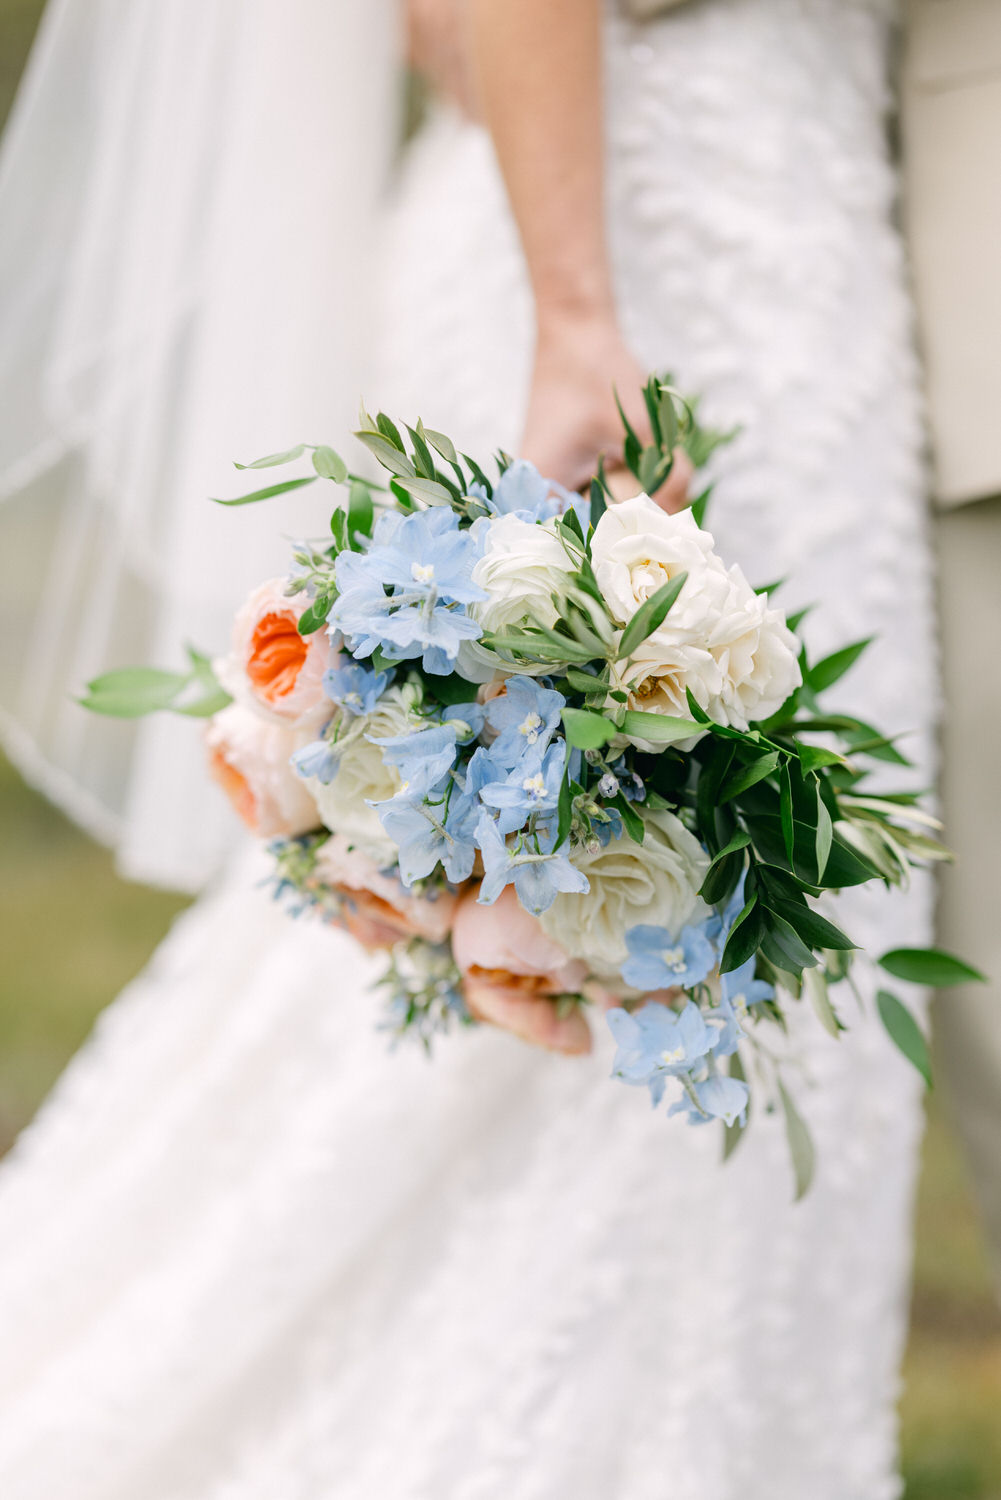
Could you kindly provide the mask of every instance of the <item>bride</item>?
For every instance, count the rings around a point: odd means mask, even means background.
[[[917,1080],[866,1014],[835,1045],[809,1016],[793,1017],[791,1079],[819,1149],[816,1185],[795,1205],[780,1120],[760,1113],[725,1168],[715,1132],[673,1129],[632,1091],[608,1086],[609,1049],[599,1037],[591,1059],[554,1058],[489,1029],[441,1043],[433,1060],[387,1049],[368,987],[375,970],[344,935],[282,914],[257,887],[260,867],[249,855],[179,923],[144,974],[110,1011],[0,1175],[0,1491],[7,1500],[764,1500],[889,1500],[898,1494],[894,1409],[906,1314],[911,1201],[921,1123]],[[577,484],[617,430],[608,385],[634,390],[642,370],[671,366],[683,388],[703,392],[707,420],[741,430],[719,457],[711,524],[723,552],[762,583],[788,574],[787,608],[818,601],[808,629],[815,650],[878,634],[852,679],[853,701],[909,741],[924,776],[936,691],[923,520],[917,387],[886,137],[892,0],[693,0],[643,21],[585,0],[475,0],[413,7],[415,47],[446,94],[405,154],[379,235],[378,353],[366,387],[386,410],[428,419],[472,452],[518,447],[564,483]],[[332,42],[341,23],[363,53],[384,21],[380,6],[218,4],[187,11],[192,53],[173,35],[182,92],[164,96],[195,171],[191,119],[217,131],[207,101],[247,121],[264,175],[278,150],[252,109],[288,144],[302,110],[341,87],[358,105],[385,98]],[[312,389],[331,366],[308,289],[323,286],[323,258],[306,238],[260,300],[263,328],[285,327],[270,305],[292,296],[302,358],[255,370],[256,400],[289,421],[273,446],[312,436],[318,398],[290,413],[286,387]],[[373,137],[362,128],[309,157],[290,148],[275,198],[253,191],[252,161],[224,204],[241,227],[315,204],[321,229],[351,229],[324,195],[325,151],[348,153],[345,193],[365,177]],[[868,948],[925,940],[929,893],[918,883],[907,896],[855,895],[847,919]],[[201,337],[201,360],[171,365],[212,394],[229,358],[240,391],[254,340],[233,317]],[[231,450],[241,419],[215,426],[225,456],[268,446],[268,431]],[[219,43],[228,92],[216,92],[209,32]],[[150,54],[130,22],[133,67],[154,67]]]

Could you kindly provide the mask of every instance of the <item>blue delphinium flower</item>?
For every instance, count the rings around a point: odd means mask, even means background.
[[[535,916],[550,908],[558,893],[584,894],[590,889],[588,879],[570,863],[567,844],[554,850],[555,832],[547,827],[534,834],[518,836],[510,846],[489,813],[482,809],[476,828],[476,836],[482,855],[485,872],[478,899],[483,904],[493,904],[507,885],[513,883],[521,904]]]
[[[498,813],[497,826],[501,833],[512,833],[523,827],[532,815],[543,816],[554,813],[557,809],[566,761],[566,742],[560,741],[550,745],[544,754],[525,758],[518,766],[503,773],[503,779],[489,780],[479,791],[481,802]]]
[[[441,723],[425,729],[385,738],[367,737],[382,748],[384,761],[398,770],[403,784],[397,796],[422,797],[439,785],[454,765],[457,754],[457,734],[455,725]]]
[[[372,713],[379,699],[392,681],[395,674],[391,671],[377,672],[358,663],[353,662],[343,666],[329,669],[323,675],[323,688],[326,695],[348,713],[359,715]]]
[[[668,1077],[685,1075],[700,1064],[713,1048],[716,1038],[713,1029],[708,1026],[698,1006],[690,1000],[680,1012],[657,1002],[648,1003],[634,1013],[618,1008],[609,1010],[607,1020],[617,1045],[612,1074],[631,1084],[648,1086],[654,1106],[660,1103]]]
[[[559,692],[543,687],[536,679],[528,677],[513,677],[508,680],[505,693],[487,704],[486,713],[489,724],[498,734],[490,749],[494,762],[514,768],[528,752],[538,756],[545,750],[557,728],[566,700]]]
[[[685,926],[676,938],[666,928],[642,924],[627,930],[625,940],[630,955],[621,968],[623,979],[640,990],[653,990],[675,986],[687,988],[699,983],[707,977],[716,965],[716,953],[713,945],[702,926]]]
[[[514,514],[527,521],[545,521],[573,510],[577,513],[585,533],[590,519],[590,500],[579,494],[571,492],[555,481],[546,478],[527,460],[520,459],[512,463],[494,485],[492,500],[482,496],[488,508],[496,515]]]
[[[743,1021],[750,1007],[774,998],[775,991],[772,985],[755,977],[755,959],[752,955],[745,963],[735,970],[721,975],[720,980],[722,1001],[732,1007],[739,1021]]]
[[[459,745],[476,737],[484,725],[484,710],[479,704],[472,703],[447,707],[443,720],[424,729],[409,731],[402,735],[382,738],[367,736],[382,748],[384,760],[399,770],[403,784],[399,795],[422,796],[439,784],[455,764]]]
[[[339,753],[337,743],[322,738],[309,743],[292,754],[290,762],[297,774],[305,778],[314,777],[326,786],[330,783],[337,771]]]
[[[691,1082],[683,1097],[669,1107],[668,1115],[685,1113],[690,1124],[705,1124],[714,1119],[721,1119],[729,1126],[737,1123],[746,1124],[746,1113],[749,1100],[749,1089],[745,1081],[714,1072],[703,1080]]]
[[[401,879],[406,887],[430,874],[440,861],[449,880],[458,885],[472,874],[476,851],[475,830],[480,811],[474,799],[467,797],[451,783],[451,793],[445,784],[423,798],[399,796],[375,805],[384,829],[398,847]]]
[[[335,566],[339,595],[327,620],[347,637],[355,655],[370,655],[374,639],[393,660],[422,657],[425,670],[442,676],[452,670],[461,641],[479,638],[482,629],[466,613],[465,606],[487,596],[470,580],[479,551],[479,542],[471,530],[459,530],[457,516],[447,507],[439,506],[405,516],[395,513],[384,515],[376,526],[371,547],[365,554],[340,553]]]

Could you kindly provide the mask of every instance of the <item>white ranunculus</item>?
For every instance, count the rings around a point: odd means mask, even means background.
[[[639,923],[665,927],[675,936],[688,922],[702,920],[709,912],[697,893],[706,875],[710,859],[699,843],[674,814],[666,811],[642,812],[645,828],[644,844],[636,844],[625,834],[592,854],[577,850],[572,863],[586,875],[591,889],[585,895],[558,895],[552,906],[538,918],[544,930],[574,958],[582,958],[598,978],[613,982],[628,954],[624,934]]]
[[[337,741],[337,769],[330,783],[325,785],[315,778],[307,778],[307,784],[315,800],[324,826],[345,838],[382,866],[394,861],[398,853],[396,845],[384,832],[378,813],[366,803],[389,799],[400,789],[401,779],[398,770],[384,762],[382,748],[368,737],[386,738],[404,733],[421,725],[414,711],[418,693],[409,683],[388,688],[371,714],[343,719]]]
[[[698,527],[689,510],[670,516],[644,495],[608,508],[596,527],[592,543],[592,562],[612,617],[624,626],[655,592],[684,571],[688,578],[664,622],[638,647],[622,673],[631,709],[688,717],[687,690],[714,721],[745,729],[750,719],[763,719],[776,710],[800,681],[796,642],[780,615],[755,594],[738,567],[727,568],[714,549],[712,535]],[[639,748],[656,749],[655,744],[634,739]]]
[[[472,581],[486,592],[488,598],[470,605],[467,612],[488,632],[500,633],[527,622],[552,627],[558,616],[551,595],[563,593],[574,564],[551,525],[528,522],[515,515],[509,515],[477,523],[486,531],[485,550],[473,569]],[[546,672],[550,667],[507,663],[477,641],[461,642],[456,669],[470,681],[486,683],[496,676],[516,672],[531,675]]]
[[[487,593],[487,600],[470,605],[470,612],[486,631],[498,632],[527,619],[551,628],[558,616],[551,595],[564,592],[568,574],[574,570],[574,563],[550,525],[527,522],[515,515],[506,515],[489,523],[483,554],[473,568],[472,581]]]

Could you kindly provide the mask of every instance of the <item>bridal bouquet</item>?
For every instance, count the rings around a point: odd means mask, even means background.
[[[805,999],[834,1037],[843,1027],[829,991],[849,979],[854,943],[814,903],[826,893],[876,880],[899,885],[913,864],[944,857],[914,794],[874,795],[864,786],[868,761],[905,762],[897,748],[867,722],[820,711],[817,698],[849,669],[867,644],[860,641],[810,665],[795,632],[797,626],[720,557],[702,524],[708,492],[674,515],[648,497],[659,491],[677,501],[720,440],[670,386],[652,378],[644,391],[654,442],[645,446],[625,420],[624,460],[642,494],[613,503],[601,469],[586,496],[569,493],[525,463],[498,453],[493,477],[441,433],[362,414],[358,438],[389,476],[384,488],[352,472],[332,448],[301,446],[245,467],[260,469],[310,457],[312,472],[225,503],[245,504],[325,479],[342,491],[327,537],[295,546],[289,573],[260,585],[236,616],[230,653],[216,663],[196,654],[184,675],[134,668],[90,683],[87,706],[125,716],[164,707],[206,717],[209,766],[249,828],[270,843],[277,891],[347,929],[368,949],[387,949],[391,1028],[425,1040],[451,1023],[487,1022],[567,1054],[589,1050],[593,1018],[603,1015],[618,1045],[613,1074],[695,1123],[722,1119],[730,1149],[746,1123],[752,1083],[784,1110],[800,1192],[809,1180],[813,1150],[771,1050],[758,1041],[766,1022],[782,1027],[790,1006]],[[940,985],[972,976],[965,964],[935,950],[894,950],[879,960],[891,975]],[[881,990],[877,1008],[893,1039],[924,1073],[928,1065],[921,1031],[899,998]]]

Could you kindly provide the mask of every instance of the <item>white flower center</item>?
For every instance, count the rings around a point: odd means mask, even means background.
[[[733,997],[732,1002],[733,1007],[738,1017],[742,1019],[746,1018],[748,1011],[748,1007],[745,994],[740,993]]]
[[[429,584],[433,582],[435,575],[434,564],[420,564],[415,562],[411,564],[411,574],[414,580],[421,584]]]
[[[523,780],[522,784],[522,788],[534,798],[541,798],[545,793],[546,788],[544,778],[540,772]]]
[[[684,1048],[680,1046],[674,1049],[666,1049],[662,1052],[660,1060],[663,1065],[669,1066],[684,1059]]]
[[[662,955],[665,964],[672,973],[683,973],[686,967],[686,961],[683,947],[677,946],[673,948],[663,950]]]
[[[352,691],[346,694],[343,700],[344,706],[361,709],[362,705],[362,700],[361,695],[357,692]]]
[[[519,732],[531,743],[535,743],[539,737],[538,732],[543,722],[540,716],[534,711],[530,711],[519,727]]]

